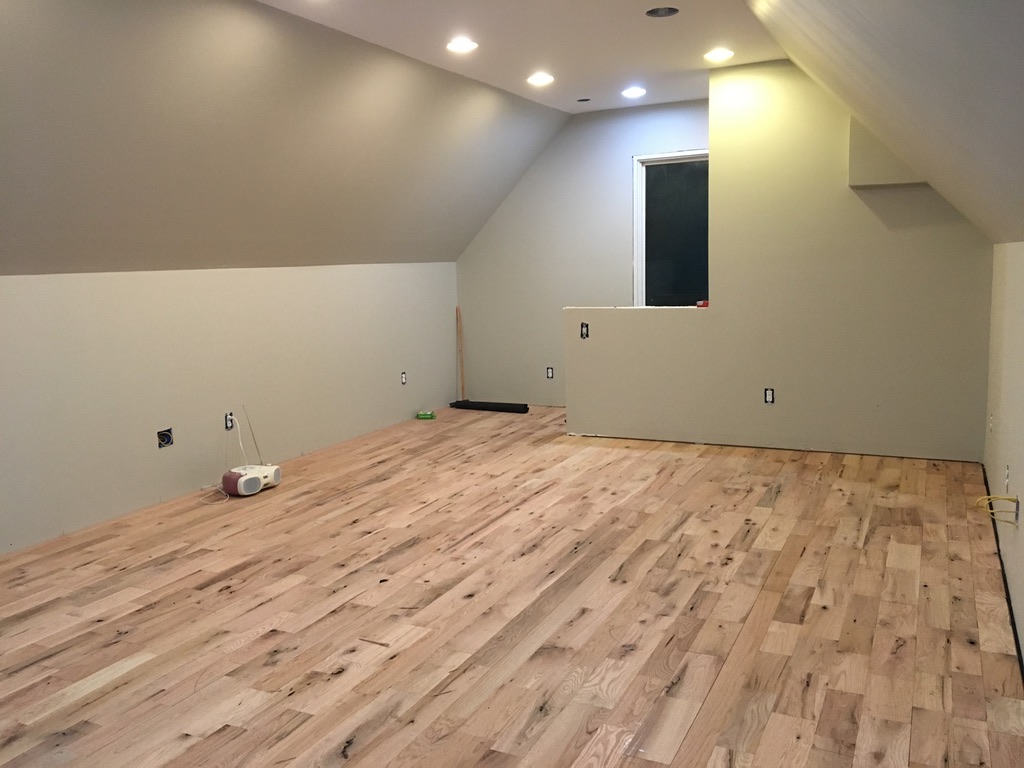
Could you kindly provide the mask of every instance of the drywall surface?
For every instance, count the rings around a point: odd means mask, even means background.
[[[983,454],[992,244],[930,188],[917,186],[855,191],[847,187],[847,111],[792,65],[782,63],[713,71],[710,97],[710,308],[569,310],[564,313],[563,336],[566,346],[568,426],[571,432],[679,440],[975,460]],[[774,388],[776,403],[765,406],[763,389]],[[580,322],[589,322],[590,339],[580,339]]]
[[[564,405],[562,344],[560,338],[561,308],[574,304],[625,305],[632,304],[633,200],[633,156],[707,147],[707,102],[701,102],[594,113],[573,117],[540,156],[457,261],[459,296],[464,322],[467,396],[472,399],[523,402],[547,405]],[[555,379],[545,379],[547,366],[555,367]]]
[[[888,0],[747,0],[748,5],[794,62],[841,99],[864,124],[981,229],[993,243],[1024,240],[1024,154],[1022,150],[1020,117],[1024,112],[1024,58],[1019,55],[1019,30],[1024,27],[1024,4],[1017,0],[988,0],[982,4],[955,0],[896,2]]]
[[[864,187],[924,183],[924,178],[912,169],[855,118],[851,116],[849,123],[849,163],[848,182],[851,187]]]
[[[172,2],[63,2],[59,0],[3,0],[0,9],[0,275],[261,266],[454,261],[568,116],[264,5],[243,0],[176,0]]]
[[[984,457],[990,493],[1018,497],[1024,494],[1024,352],[1024,306],[1018,300],[1024,290],[1024,242],[995,245],[992,291],[991,335],[988,401],[989,412]],[[997,532],[1014,615],[1018,629],[1024,628],[1024,531],[1002,523],[997,525]],[[997,509],[1013,509],[1013,504],[999,503]]]
[[[418,409],[443,407],[454,396],[454,348],[455,266],[442,263],[0,277],[0,464],[5,470],[0,498],[0,551],[23,546],[218,482],[224,470],[244,463],[236,431],[225,432],[222,415],[231,410],[239,417],[249,462],[256,463],[256,453],[242,413],[245,406],[265,461],[278,462],[413,416]],[[156,431],[173,427],[174,446],[158,448]]]

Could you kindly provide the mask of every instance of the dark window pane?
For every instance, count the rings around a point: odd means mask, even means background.
[[[645,166],[646,186],[646,219],[645,223],[646,261],[646,305],[651,306],[692,306],[708,299],[708,164],[706,160],[653,164]]]

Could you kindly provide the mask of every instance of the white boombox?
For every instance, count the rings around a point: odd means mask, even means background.
[[[225,493],[235,496],[247,496],[255,494],[267,487],[277,486],[281,480],[281,471],[279,466],[273,465],[248,465],[229,470],[222,476],[222,488]]]

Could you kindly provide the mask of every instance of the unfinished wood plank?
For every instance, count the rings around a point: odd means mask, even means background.
[[[763,736],[754,757],[752,768],[773,768],[780,765],[792,766],[794,768],[804,768],[809,758],[815,729],[814,721],[786,716],[776,713],[770,717]]]

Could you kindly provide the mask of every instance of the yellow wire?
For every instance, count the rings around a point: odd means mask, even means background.
[[[1010,524],[1019,527],[1017,520],[1020,504],[1019,497],[999,496],[982,496],[977,499],[975,506],[980,508],[985,507],[990,507],[987,510],[990,516],[996,521]],[[997,510],[990,508],[993,501],[1003,501],[1015,503],[1015,510]],[[998,514],[1014,514],[1014,519],[1007,519],[999,517]]]

